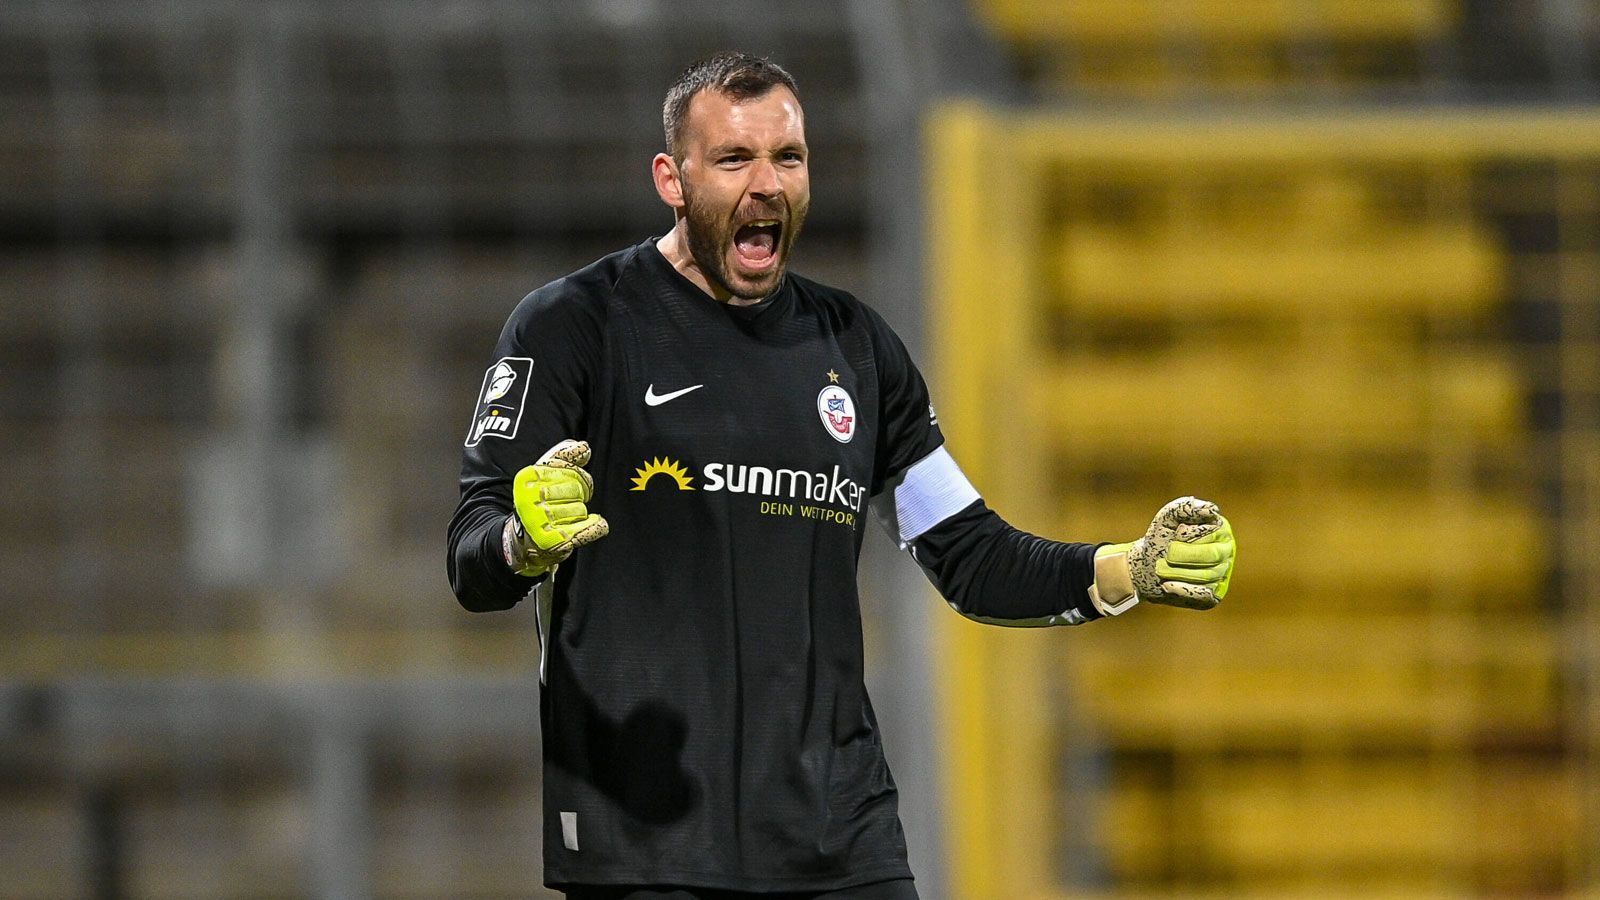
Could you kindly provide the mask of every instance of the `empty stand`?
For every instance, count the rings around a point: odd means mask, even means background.
[[[943,426],[958,457],[991,504],[1028,529],[1076,540],[1130,540],[1168,498],[1189,492],[1219,501],[1238,529],[1241,562],[1231,595],[1212,613],[1150,608],[1060,635],[1001,633],[951,621],[946,638],[959,670],[948,678],[958,892],[966,897],[1061,896],[1067,871],[1040,861],[1071,854],[1085,821],[1100,821],[1102,876],[1133,891],[1312,896],[1557,890],[1583,867],[1585,806],[1571,788],[1580,749],[1565,721],[1570,688],[1552,579],[1561,566],[1552,511],[1538,502],[1537,376],[1507,317],[1517,286],[1542,265],[1484,204],[1510,165],[1539,166],[1541,124],[1529,117],[1524,151],[1502,149],[1498,138],[1396,142],[1405,120],[1358,138],[1293,117],[1222,124],[1261,138],[1237,143],[1202,129],[1149,130],[1139,117],[994,113],[954,106],[938,124],[942,193],[934,231]],[[1510,851],[1492,831],[1510,820],[1523,830]],[[1600,141],[1562,151],[1564,159],[1600,156]],[[1118,121],[1139,161],[1118,160]],[[1091,25],[1063,19],[1061,33],[1081,37]],[[1008,184],[981,173],[1024,173]],[[1003,463],[982,448],[1009,447]]]

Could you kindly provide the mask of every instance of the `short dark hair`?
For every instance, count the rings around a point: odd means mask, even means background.
[[[663,107],[663,123],[668,153],[675,159],[682,160],[681,137],[690,102],[695,95],[704,89],[713,89],[736,100],[757,99],[781,84],[799,98],[799,93],[795,80],[786,70],[768,59],[741,52],[721,52],[693,63],[682,72],[668,90]]]

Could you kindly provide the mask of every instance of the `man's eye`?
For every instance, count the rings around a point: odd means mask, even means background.
[[[739,163],[744,161],[744,157],[733,155],[720,157],[717,161],[719,164],[723,165]]]

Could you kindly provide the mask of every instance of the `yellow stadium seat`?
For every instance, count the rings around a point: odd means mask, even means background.
[[[1418,360],[1354,350],[1316,358],[1272,348],[1237,354],[1220,346],[1209,353],[1167,356],[1124,354],[1075,357],[1044,368],[1031,382],[1033,419],[1056,431],[1058,452],[1070,459],[1078,448],[1138,453],[1184,441],[1214,453],[1238,451],[1346,454],[1354,450],[1422,451],[1441,442],[1504,440],[1515,436],[1523,423],[1521,379],[1508,358],[1465,350],[1441,355],[1428,370]],[[1173,396],[1179,385],[1204,386],[1206,412],[1174,419]]]
[[[1462,863],[1473,850],[1472,836],[1455,826],[1472,801],[1462,788],[1439,776],[1425,757],[1355,761],[1311,758],[1303,761],[1215,763],[1203,769],[1194,788],[1193,802],[1199,821],[1192,839],[1223,864],[1248,872],[1266,873],[1325,868],[1412,869],[1432,870]]]
[[[1339,317],[1480,313],[1496,300],[1503,275],[1497,252],[1490,238],[1475,227],[1432,226],[1387,234],[1371,232],[1358,241],[1330,242],[1311,237],[1267,241],[1225,232],[1196,230],[1147,238],[1102,228],[1069,228],[1062,242],[1062,300],[1072,311],[1091,316],[1166,316],[1203,308],[1208,313],[1247,313],[1279,318],[1333,314]]]
[[[982,0],[978,8],[1008,38],[1025,42],[1151,43],[1175,40],[1250,42],[1302,40],[1316,38],[1375,41],[1425,38],[1442,34],[1454,21],[1454,4],[1446,0],[1193,0],[994,0]]]
[[[1550,731],[1558,715],[1556,640],[1553,631],[1524,620],[1498,628],[1464,617],[1440,618],[1409,608],[1403,612],[1349,618],[1330,614],[1247,619],[1212,612],[1205,618],[1162,610],[1140,610],[1137,623],[1128,620],[1076,644],[1062,655],[1069,680],[1086,713],[1122,747],[1227,746],[1296,747],[1310,738],[1391,742],[1433,740],[1459,747],[1485,734]]]

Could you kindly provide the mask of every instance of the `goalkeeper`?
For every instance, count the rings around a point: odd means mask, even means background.
[[[866,687],[856,575],[868,507],[961,614],[1000,625],[1074,625],[1124,613],[1139,603],[1209,609],[1226,595],[1234,562],[1233,530],[1214,504],[1186,496],[1162,507],[1143,534],[1123,544],[1062,543],[1019,532],[989,509],[947,450],[921,372],[883,318],[850,294],[787,271],[788,257],[809,208],[809,156],[797,86],[778,65],[743,54],[722,54],[687,69],[664,102],[666,149],[651,162],[655,190],[674,215],[673,227],[532,292],[510,313],[481,386],[464,447],[460,502],[449,527],[449,577],[459,601],[471,611],[506,610],[532,594],[541,641],[544,881],[576,898],[909,900],[916,897],[892,778]]]

